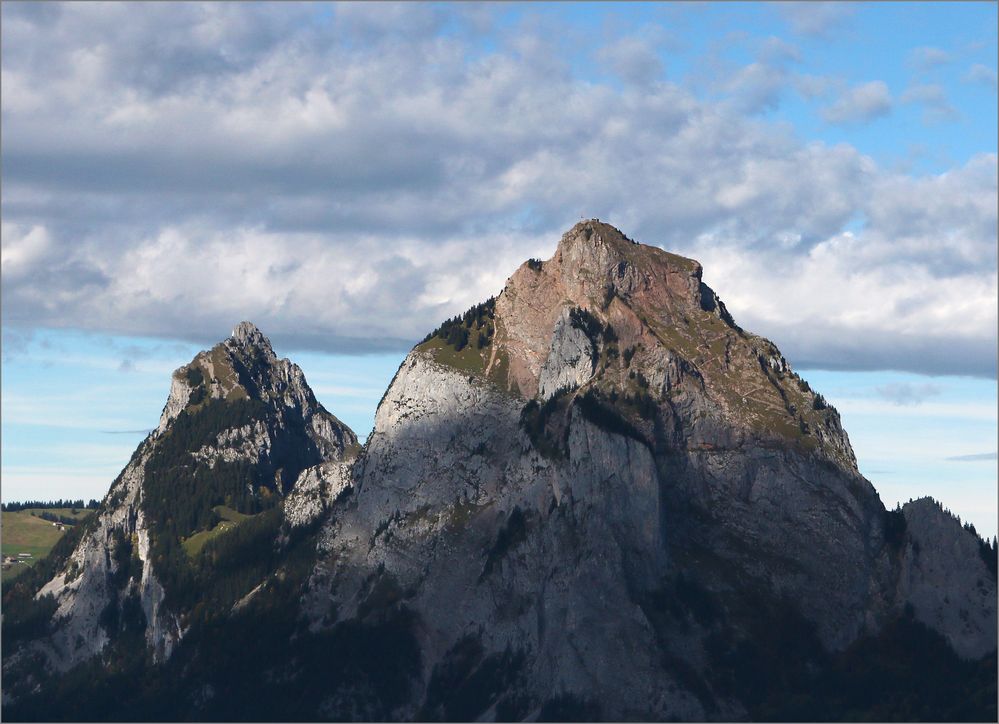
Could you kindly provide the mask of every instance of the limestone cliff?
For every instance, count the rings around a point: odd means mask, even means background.
[[[499,295],[444,323],[409,352],[383,398],[365,446],[317,403],[297,366],[276,358],[265,338],[249,323],[175,373],[159,426],[136,452],[81,539],[49,579],[26,588],[51,614],[38,634],[30,616],[17,614],[12,652],[4,641],[5,703],[18,696],[27,718],[74,718],[69,703],[101,691],[108,718],[309,720],[696,720],[853,718],[995,718],[996,580],[994,551],[934,502],[922,499],[890,512],[860,472],[839,416],[790,366],[773,343],[739,328],[694,261],[634,242],[607,224],[591,219],[566,232],[550,260],[524,262]],[[132,652],[142,642],[127,675],[156,685],[123,694],[107,651]],[[91,684],[50,673],[96,671]],[[48,662],[49,679],[28,665],[39,658]]]
[[[976,541],[956,523],[933,533],[906,508],[911,530],[897,540],[892,516],[860,473],[837,412],[796,375],[773,343],[740,329],[702,277],[699,263],[630,241],[610,225],[588,220],[566,232],[551,260],[524,263],[497,297],[442,326],[407,356],[377,411],[375,428],[353,472],[355,493],[333,509],[320,541],[321,555],[306,602],[314,631],[330,624],[330,602],[340,618],[365,619],[381,608],[414,612],[418,623],[424,692],[387,715],[400,718],[447,716],[449,699],[434,684],[460,664],[481,677],[504,661],[505,673],[471,716],[536,717],[552,702],[595,702],[610,719],[743,718],[747,705],[722,680],[718,639],[734,644],[757,637],[757,621],[789,617],[814,634],[815,651],[840,652],[912,609],[917,620],[943,635],[963,657],[996,650],[995,578],[975,551]],[[945,602],[943,590],[960,590],[961,605]],[[915,561],[920,540],[935,551]]]
[[[28,659],[41,660],[48,670],[65,671],[100,654],[131,626],[138,629],[154,661],[165,661],[186,631],[191,606],[182,604],[166,606],[165,576],[176,582],[170,559],[194,558],[196,549],[187,543],[224,531],[231,521],[218,521],[212,505],[256,508],[228,513],[240,518],[295,490],[295,482],[301,472],[311,495],[306,507],[319,505],[313,498],[333,492],[311,485],[322,462],[328,468],[357,450],[356,436],[318,403],[298,366],[275,355],[269,342],[252,323],[244,322],[235,327],[232,336],[176,371],[158,427],[146,438],[112,486],[99,509],[85,526],[78,544],[34,595],[38,602],[55,602],[50,631],[9,656],[5,649],[5,672],[16,672],[18,664]],[[191,503],[192,483],[208,496],[199,504]],[[296,522],[306,519],[311,512],[292,506]]]

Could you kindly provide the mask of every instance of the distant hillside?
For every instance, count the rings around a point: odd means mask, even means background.
[[[80,506],[60,508],[36,507],[15,511],[2,511],[2,527],[0,533],[3,560],[2,579],[4,583],[16,577],[39,560],[45,557],[72,524],[81,521],[91,514],[94,510]]]

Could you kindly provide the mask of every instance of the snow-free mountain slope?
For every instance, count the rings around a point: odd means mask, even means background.
[[[515,271],[500,294],[445,322],[410,351],[384,395],[365,445],[316,402],[297,366],[278,358],[250,323],[176,372],[160,425],[141,446],[85,529],[4,597],[4,715],[31,719],[130,718],[315,720],[527,720],[944,719],[995,718],[996,552],[931,500],[889,512],[861,474],[839,416],[788,364],[773,343],[741,329],[703,279],[699,263],[630,240],[612,226],[591,219],[566,232],[550,260],[529,260]]]

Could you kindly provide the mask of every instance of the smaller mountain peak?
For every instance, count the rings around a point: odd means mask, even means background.
[[[612,244],[626,242],[631,244],[635,243],[625,235],[617,228],[596,218],[591,218],[579,222],[563,235],[559,246],[576,242],[599,244]]]
[[[256,325],[248,321],[242,321],[233,329],[230,340],[240,347],[246,349],[254,348],[263,351],[269,356],[273,356],[273,349],[269,340],[259,329]]]

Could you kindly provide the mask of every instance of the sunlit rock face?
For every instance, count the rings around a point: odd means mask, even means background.
[[[423,667],[412,675],[426,687],[392,717],[446,716],[450,700],[434,687],[458,664],[493,680],[495,694],[464,713],[475,717],[538,716],[546,705],[572,702],[613,719],[690,719],[747,717],[746,704],[717,680],[717,639],[752,637],[758,608],[786,610],[814,634],[815,649],[839,653],[915,605],[918,620],[951,639],[963,657],[995,649],[994,578],[974,550],[975,540],[956,524],[932,544],[942,557],[962,555],[961,578],[975,588],[976,622],[969,628],[956,611],[940,615],[918,590],[942,590],[909,560],[908,548],[886,537],[888,515],[871,484],[861,476],[838,414],[793,371],[773,343],[740,329],[702,277],[699,263],[633,242],[609,225],[589,220],[566,232],[551,260],[521,265],[486,312],[466,315],[468,345],[446,344],[447,329],[416,347],[404,361],[378,409],[375,428],[353,473],[355,495],[333,508],[320,539],[320,557],[305,604],[316,631],[328,625],[331,604],[340,617],[367,619],[384,609],[415,612]]]
[[[140,446],[84,529],[80,542],[34,595],[39,602],[51,597],[56,604],[50,633],[4,661],[6,665],[31,655],[41,655],[48,669],[63,672],[102,653],[124,627],[123,612],[130,611],[154,662],[165,661],[183,637],[190,612],[186,607],[164,607],[165,591],[159,562],[152,556],[152,542],[173,534],[154,523],[172,503],[182,502],[186,480],[205,486],[212,485],[211,473],[226,467],[243,471],[247,498],[276,499],[295,491],[300,471],[305,484],[288,511],[295,524],[317,518],[339,491],[337,484],[319,484],[316,479],[336,476],[333,469],[358,446],[355,434],[319,405],[298,366],[275,355],[268,339],[250,322],[243,322],[223,341],[173,373],[170,393],[158,426]],[[152,494],[149,481],[151,467],[170,465],[175,487]],[[163,455],[171,446],[170,461]]]
[[[142,645],[164,719],[253,718],[388,720],[669,720],[804,719],[885,712],[854,697],[868,685],[848,678],[855,663],[905,672],[919,667],[923,651],[986,680],[996,647],[996,580],[993,553],[948,513],[926,499],[889,512],[861,474],[838,414],[795,373],[774,344],[739,327],[692,260],[634,242],[610,225],[590,219],[565,232],[551,260],[524,262],[498,296],[445,323],[409,352],[377,408],[374,430],[361,448],[352,432],[319,405],[296,365],[277,359],[265,337],[250,323],[176,372],[159,426],[136,452],[79,542],[32,594],[53,608],[51,631],[5,650],[5,701],[22,697],[45,678],[23,672],[32,655],[47,659],[52,682],[75,665]],[[922,694],[902,675],[903,704]],[[832,693],[820,684],[835,672],[839,688]]]

